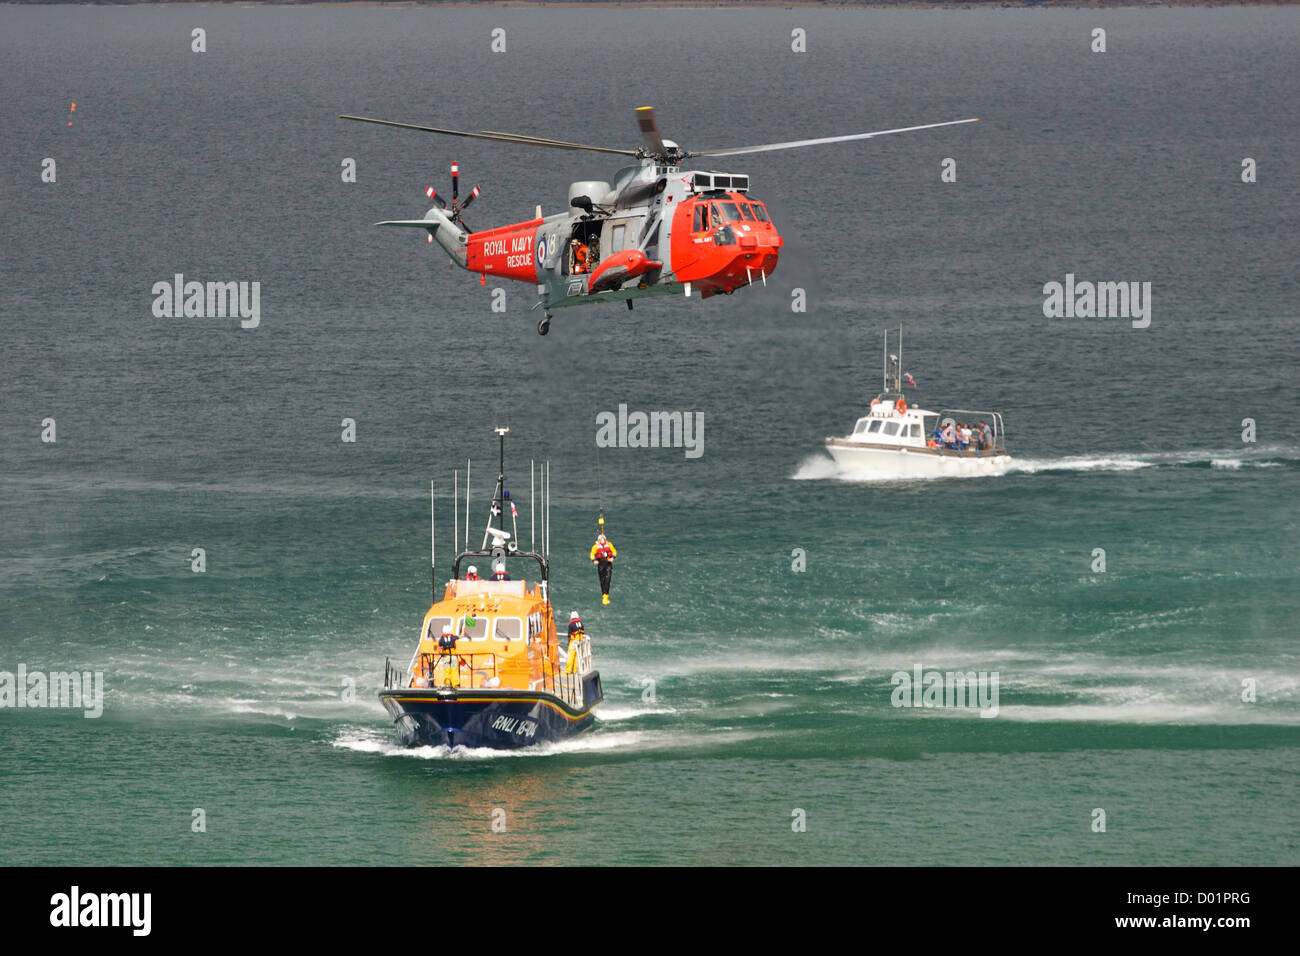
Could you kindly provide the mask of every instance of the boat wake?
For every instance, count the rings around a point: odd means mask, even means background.
[[[1104,471],[1123,472],[1149,468],[1208,468],[1230,470],[1246,468],[1276,468],[1300,463],[1300,449],[1273,446],[1246,451],[1236,450],[1194,450],[1153,453],[1113,454],[1039,459],[1029,458],[1015,458],[1010,464],[1007,474],[1063,471]]]
[[[501,760],[525,758],[542,758],[573,754],[611,752],[642,752],[736,743],[757,736],[750,733],[722,732],[688,736],[666,731],[619,731],[596,733],[513,749],[425,746],[405,747],[391,740],[388,735],[372,731],[353,729],[340,734],[331,741],[333,747],[360,753],[420,760]]]
[[[1127,472],[1152,468],[1198,468],[1231,471],[1254,469],[1293,467],[1300,465],[1300,449],[1273,446],[1248,450],[1195,450],[1154,453],[1120,453],[1042,458],[1023,458],[1012,456],[1003,475],[1063,472]],[[859,482],[888,482],[944,479],[954,477],[986,477],[969,475],[939,475],[924,477],[897,473],[878,467],[867,470],[841,469],[833,459],[821,454],[812,454],[803,459],[790,477],[794,480],[843,480]],[[994,476],[1000,473],[991,472],[986,476]]]

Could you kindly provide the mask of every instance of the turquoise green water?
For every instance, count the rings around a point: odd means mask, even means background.
[[[453,272],[418,240],[369,228],[376,219],[412,216],[451,158],[484,187],[474,226],[557,209],[569,180],[608,175],[598,160],[439,143],[333,121],[343,111],[631,145],[645,87],[628,79],[583,111],[560,108],[565,71],[538,67],[572,44],[572,12],[211,10],[207,59],[188,53],[189,11],[0,11],[16,136],[4,144],[7,227],[0,382],[0,669],[103,671],[105,714],[0,709],[0,863],[29,863],[82,863],[474,863],[1295,864],[1299,734],[1295,257],[1297,125],[1285,103],[1300,25],[1292,10],[1113,13],[1111,61],[1075,51],[1093,13],[799,13],[815,41],[805,60],[784,60],[789,12],[596,13],[591,28],[613,37],[634,29],[665,58],[655,99],[665,134],[693,147],[721,146],[981,115],[980,127],[810,154],[756,157],[746,167],[788,243],[772,285],[719,299],[560,312],[547,339],[535,336],[527,288],[512,289],[503,317],[474,279]],[[406,660],[428,601],[427,485],[473,457],[476,535],[496,452],[491,425],[510,416],[512,490],[523,505],[529,459],[554,460],[553,575],[558,612],[582,612],[608,699],[587,736],[513,755],[401,748],[376,698],[386,656]],[[1002,478],[903,483],[846,479],[819,452],[822,436],[847,432],[877,383],[878,330],[902,322],[922,404],[1002,408],[1017,466]],[[151,285],[175,274],[262,281],[262,327],[151,316]],[[1043,318],[1041,286],[1066,274],[1154,283],[1153,324]],[[596,411],[702,410],[705,454],[689,461],[680,449],[596,449]],[[998,672],[998,713],[893,707],[891,677],[915,669]],[[687,99],[704,81],[680,24],[694,43],[777,60],[787,83],[755,107],[743,77],[710,73],[712,103]],[[620,555],[612,606],[603,609],[586,552],[602,505]],[[495,62],[473,44],[502,17],[516,51]],[[34,155],[58,157],[59,184],[37,189]],[[446,78],[478,73],[480,86],[445,104]],[[620,65],[599,43],[584,67],[596,78]],[[422,76],[405,68],[433,48],[448,59]],[[1258,156],[1261,182],[1239,183],[1241,155]],[[358,183],[337,181],[342,156],[358,158]],[[958,158],[958,184],[937,183],[945,156]],[[343,417],[357,419],[357,443],[338,441]],[[808,313],[788,311],[793,288],[808,291]],[[58,442],[39,442],[44,417],[57,418]],[[194,547],[206,549],[207,571],[189,570]]]

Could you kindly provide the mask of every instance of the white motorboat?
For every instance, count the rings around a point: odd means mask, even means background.
[[[949,408],[932,411],[907,401],[900,372],[902,329],[898,330],[898,354],[889,354],[886,331],[882,391],[872,400],[866,415],[857,420],[851,435],[827,438],[824,445],[842,474],[901,479],[1003,474],[1012,461],[1006,450],[1003,416],[999,412]]]

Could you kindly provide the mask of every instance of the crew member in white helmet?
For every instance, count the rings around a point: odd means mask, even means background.
[[[573,611],[570,617],[568,634],[569,642],[567,650],[566,663],[564,672],[568,674],[577,673],[577,661],[578,641],[585,637],[585,630],[578,613]]]

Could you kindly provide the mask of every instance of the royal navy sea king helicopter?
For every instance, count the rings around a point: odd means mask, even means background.
[[[612,182],[585,180],[570,184],[567,211],[543,218],[539,204],[532,219],[481,231],[471,231],[462,214],[482,192],[477,185],[460,201],[458,164],[451,163],[452,193],[449,203],[430,186],[425,193],[434,203],[422,219],[385,221],[377,224],[422,229],[445,250],[455,264],[473,272],[535,284],[543,316],[536,329],[546,335],[556,308],[623,299],[631,310],[635,298],[673,294],[706,298],[767,280],[775,268],[783,242],[763,203],[751,196],[748,174],[683,167],[690,159],[725,157],[873,138],[891,134],[979,122],[975,118],[876,131],[742,147],[690,151],[661,136],[652,106],[634,111],[644,144],[634,149],[621,149],[497,131],[470,132],[347,115],[342,119],[434,133],[543,148],[586,151],[631,157],[635,162],[618,170]]]

